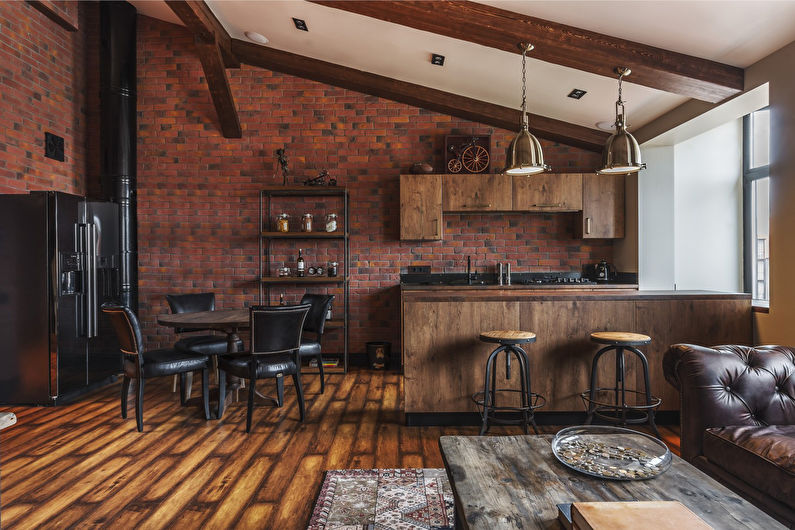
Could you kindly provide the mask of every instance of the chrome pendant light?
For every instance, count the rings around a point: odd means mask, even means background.
[[[622,80],[632,72],[629,68],[620,67],[615,70],[619,75],[618,96],[616,103],[616,119],[615,124],[616,132],[609,137],[604,147],[602,168],[596,171],[600,174],[621,174],[634,173],[646,168],[645,164],[641,162],[641,155],[639,146],[636,140],[627,130],[627,121],[622,94]]]
[[[522,51],[522,96],[521,119],[521,129],[508,146],[506,154],[506,167],[502,172],[509,175],[526,176],[542,172],[549,169],[544,163],[541,145],[537,138],[528,131],[528,120],[526,110],[526,54],[535,47],[531,44],[520,43],[519,46]]]

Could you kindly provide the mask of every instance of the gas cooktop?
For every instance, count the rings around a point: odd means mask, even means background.
[[[598,283],[587,278],[568,276],[544,276],[542,277],[534,277],[518,279],[518,281],[514,280],[513,283],[523,285],[573,285],[594,285]]]

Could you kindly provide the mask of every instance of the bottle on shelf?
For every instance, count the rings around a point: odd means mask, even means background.
[[[284,293],[280,293],[280,297],[279,304],[281,306],[286,306],[287,304],[285,298]]]
[[[302,255],[302,249],[299,249],[299,252],[296,267],[296,273],[297,277],[305,277],[305,263],[304,259]]]

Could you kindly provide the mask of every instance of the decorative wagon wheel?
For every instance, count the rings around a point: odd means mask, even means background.
[[[479,173],[485,170],[489,164],[489,155],[487,150],[483,146],[474,145],[466,148],[461,155],[461,162],[464,168],[471,173]]]
[[[457,158],[452,158],[448,163],[448,170],[452,173],[457,173],[461,171],[462,167],[462,162]]]

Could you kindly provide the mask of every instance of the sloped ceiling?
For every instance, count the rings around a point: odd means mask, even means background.
[[[269,39],[268,47],[508,107],[518,108],[521,100],[521,56],[516,54],[300,0],[253,1],[247,0],[208,0],[207,4],[231,36],[245,41],[245,31],[259,32]],[[480,2],[495,7],[669,50],[744,68],[795,39],[795,2],[627,1],[550,1],[528,2],[505,0],[492,0]],[[617,84],[615,79],[533,59],[531,53],[528,68],[528,112],[595,129],[598,121],[612,123]],[[630,75],[623,88],[631,127],[637,129],[686,101],[686,97],[634,84]],[[164,2],[134,0],[140,13],[176,23],[180,22]],[[446,56],[443,68],[430,64],[431,52]],[[568,99],[567,94],[576,87],[588,92],[581,100]],[[293,26],[292,17],[305,20],[310,31],[300,31]]]

